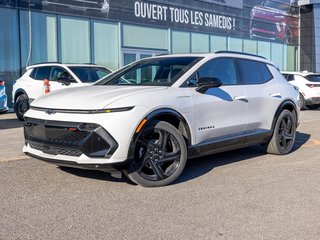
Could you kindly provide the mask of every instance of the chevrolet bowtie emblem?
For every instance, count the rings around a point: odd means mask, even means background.
[[[49,115],[57,113],[56,112],[56,111],[52,109],[48,109],[50,110],[46,110],[45,113],[49,114]]]

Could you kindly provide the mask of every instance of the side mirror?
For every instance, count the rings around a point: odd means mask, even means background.
[[[71,81],[70,80],[68,77],[59,77],[57,81],[58,82],[62,84],[63,85],[69,86]]]
[[[196,88],[196,91],[200,93],[205,93],[208,89],[212,88],[216,88],[221,86],[222,85],[221,81],[217,78],[213,77],[203,77],[198,80],[198,88]]]

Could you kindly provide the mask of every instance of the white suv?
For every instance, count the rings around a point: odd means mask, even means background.
[[[14,104],[14,109],[19,120],[24,120],[23,115],[29,108],[29,104],[36,98],[45,93],[45,90],[43,80],[48,79],[50,82],[50,91],[52,91],[68,87],[72,87],[88,85],[102,78],[111,72],[110,70],[102,66],[90,64],[71,64],[49,63],[45,63],[43,64],[38,64],[27,67],[26,71],[21,78],[17,79],[13,87],[12,96]]]
[[[315,110],[319,108],[320,106],[320,74],[305,71],[303,72],[282,72],[282,73],[289,83],[299,88],[301,105],[301,109],[306,107],[310,109]]]
[[[231,52],[218,52],[214,54],[195,54],[159,56],[138,61],[119,70],[90,86],[57,91],[39,98],[32,102],[30,110],[25,114],[25,144],[23,151],[30,156],[61,166],[100,170],[110,172],[115,175],[122,171],[134,182],[143,186],[163,186],[171,183],[182,173],[187,159],[262,143],[268,153],[279,154],[288,154],[294,145],[299,116],[299,92],[288,83],[272,63],[261,57]]]

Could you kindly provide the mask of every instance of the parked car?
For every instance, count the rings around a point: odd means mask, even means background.
[[[50,82],[50,90],[52,91],[68,87],[75,87],[92,84],[94,82],[109,74],[111,71],[105,67],[91,64],[71,64],[49,63],[45,63],[29,66],[23,76],[16,81],[13,87],[12,98],[14,102],[14,110],[19,120],[24,121],[23,115],[29,108],[30,102],[41,95],[45,93],[43,80],[48,79]]]
[[[306,107],[313,110],[318,109],[320,106],[320,74],[306,71],[302,72],[282,72],[283,76],[286,78],[289,83],[299,88],[301,107],[302,109]]]
[[[292,43],[298,43],[299,35],[299,8],[297,0],[280,0],[274,1],[270,0],[266,0],[259,5],[254,7],[251,12],[250,25],[250,34],[251,38],[260,38],[276,40],[283,42],[287,44]]]
[[[29,156],[62,166],[108,171],[119,176],[122,170],[133,182],[147,187],[162,186],[172,183],[183,171],[187,158],[191,158],[258,144],[262,144],[268,153],[283,155],[290,152],[294,144],[299,116],[299,91],[287,82],[271,61],[257,56],[232,52],[218,52],[214,54],[198,54],[166,55],[140,60],[111,74],[90,86],[57,91],[40,97],[31,103],[31,108],[25,115],[25,144],[23,151]]]
[[[0,114],[6,113],[8,111],[7,102],[7,96],[5,90],[5,82],[2,80],[0,80]]]

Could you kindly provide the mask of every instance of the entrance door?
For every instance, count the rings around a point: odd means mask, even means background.
[[[136,49],[138,50],[127,49],[123,49],[122,54],[123,52],[122,65],[123,66],[124,66],[141,59],[168,53],[166,52],[157,51],[149,50],[142,50]]]

